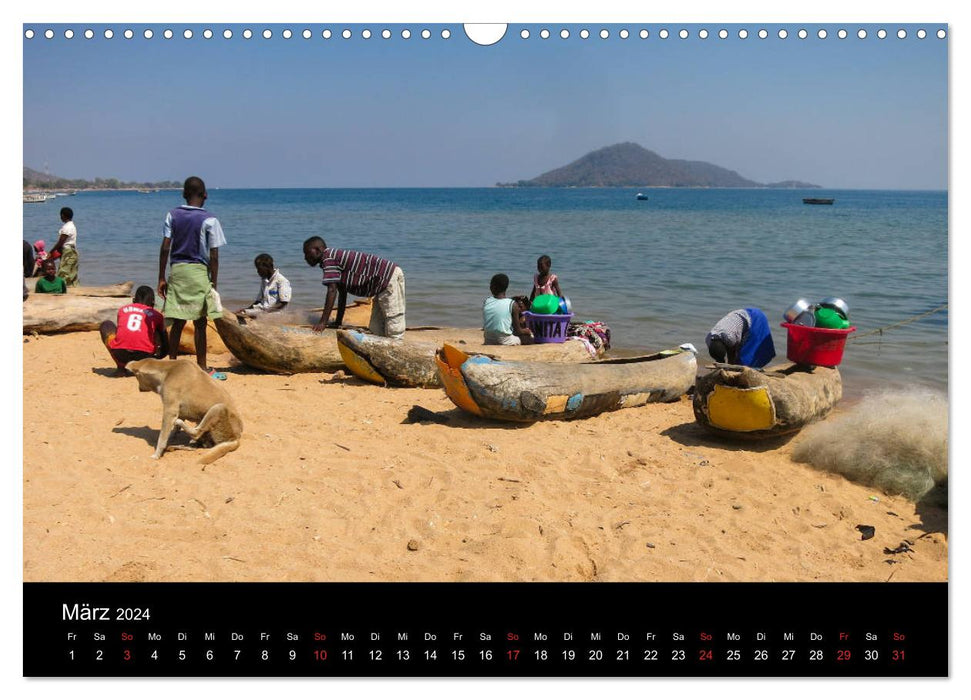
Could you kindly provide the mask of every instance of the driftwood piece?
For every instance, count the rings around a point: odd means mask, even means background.
[[[748,439],[762,439],[796,432],[805,426],[826,416],[842,396],[842,384],[838,369],[785,363],[768,368],[765,372],[744,367],[733,369],[720,368],[697,378],[693,407],[697,421],[713,433],[721,436]],[[755,430],[739,431],[723,429],[713,424],[709,409],[709,400],[718,385],[725,387],[747,390],[765,387],[771,404],[771,411],[774,417],[771,427]]]
[[[590,361],[591,357],[584,344],[578,341],[520,346],[483,345],[481,329],[464,329],[430,328],[419,331],[414,329],[408,331],[404,339],[396,340],[357,331],[342,330],[337,333],[338,346],[345,364],[351,372],[361,378],[374,383],[408,387],[438,387],[442,385],[435,363],[436,350],[445,342],[454,344],[460,342],[463,352],[486,355],[495,359],[560,363],[577,363]]]
[[[460,377],[462,385],[457,390],[454,382],[445,378],[446,392],[457,406],[469,410],[469,399],[477,410],[478,415],[508,421],[527,422],[581,418],[609,411],[652,403],[675,401],[693,386],[698,365],[693,352],[660,353],[644,357],[573,364],[534,362],[496,361],[480,356],[468,357],[447,346],[437,355],[442,373],[449,372],[452,378]]]

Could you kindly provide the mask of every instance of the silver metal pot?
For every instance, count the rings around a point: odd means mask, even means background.
[[[839,298],[833,297],[824,298],[820,303],[821,307],[833,309],[843,317],[843,319],[848,320],[849,316],[849,308],[845,301]]]
[[[800,298],[786,310],[783,315],[786,321],[793,324],[797,318],[802,314],[812,309],[812,305],[807,300]]]
[[[815,312],[812,310],[808,310],[798,315],[791,323],[795,325],[810,327],[815,327]]]

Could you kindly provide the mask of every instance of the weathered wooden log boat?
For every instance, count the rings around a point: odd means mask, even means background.
[[[131,299],[134,284],[131,280],[110,285],[100,286],[89,286],[67,287],[67,294],[75,296],[108,297],[126,297]],[[28,282],[28,289],[32,288]]]
[[[220,336],[213,320],[207,320],[207,353],[214,354],[221,354],[230,352],[223,342]],[[194,326],[192,321],[187,321],[180,336],[179,347],[180,354],[194,355],[195,351]],[[168,330],[171,328],[171,319],[167,319],[166,325]]]
[[[295,317],[289,312],[284,312],[240,320],[232,313],[226,312],[212,323],[226,348],[239,360],[250,367],[273,373],[288,374],[315,372],[334,372],[344,367],[336,343],[334,329],[327,329],[319,334],[313,333],[312,326],[299,323],[286,323]],[[346,324],[367,323],[371,310],[370,299],[347,306],[344,318]]]
[[[459,407],[475,415],[507,421],[528,422],[581,418],[609,411],[652,403],[675,401],[693,386],[697,367],[695,355],[692,351],[677,349],[641,357],[596,361],[577,364],[499,361],[480,355],[470,355],[446,343],[436,355],[436,362],[446,394]]]
[[[348,370],[364,380],[383,385],[411,387],[442,387],[434,355],[444,342],[461,343],[463,352],[486,355],[494,359],[562,363],[588,362],[592,357],[582,342],[574,340],[557,343],[514,346],[483,345],[481,329],[440,329],[440,333],[422,332],[407,332],[405,339],[397,340],[351,330],[338,330],[337,341],[340,354]]]
[[[116,319],[117,309],[132,295],[133,282],[129,281],[101,287],[68,287],[67,294],[38,294],[34,292],[37,278],[24,278],[29,296],[23,303],[23,334],[33,333],[46,334],[97,330],[103,321]]]
[[[713,371],[698,377],[693,402],[696,420],[711,432],[722,437],[755,440],[785,435],[796,432],[810,423],[824,418],[842,397],[842,384],[838,369],[784,363],[762,370],[737,366],[717,366]]]
[[[234,314],[228,313],[213,322],[224,344],[235,357],[250,367],[273,373],[288,374],[312,372],[333,372],[344,367],[335,340],[335,330],[327,329],[318,335],[308,326],[283,325],[257,320],[239,321]]]
[[[69,294],[32,294],[23,303],[23,334],[36,333],[45,334],[67,332],[97,330],[104,320],[116,321],[117,312],[123,301],[115,297],[76,296]]]
[[[102,286],[80,286],[67,288],[67,294],[73,296],[112,297],[126,297],[131,298],[134,285],[133,281],[128,281]],[[29,294],[33,295],[38,276],[37,277],[24,278],[24,283],[28,290]]]

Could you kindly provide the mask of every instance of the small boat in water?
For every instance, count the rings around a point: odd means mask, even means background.
[[[23,193],[23,203],[40,203],[45,202],[48,198],[47,194],[39,193]]]
[[[762,370],[732,365],[716,366],[714,370],[697,378],[693,400],[693,409],[697,422],[717,436],[747,440],[757,440],[781,436],[796,432],[809,424],[825,417],[842,397],[841,377],[838,369],[819,366],[813,367],[788,362]]]
[[[643,201],[647,201],[648,199],[648,195],[641,193],[637,193],[636,196],[636,200]]]
[[[836,201],[832,198],[803,198],[803,204],[820,205],[832,205]]]
[[[435,357],[442,383],[449,398],[461,409],[482,417],[515,422],[533,422],[543,420],[567,420],[591,416],[610,411],[653,403],[676,401],[694,385],[697,365],[694,351],[678,349],[665,351],[648,356],[571,364],[540,362],[498,361],[483,355],[470,355],[446,343]]]

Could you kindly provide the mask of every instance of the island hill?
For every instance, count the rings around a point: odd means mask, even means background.
[[[497,187],[701,187],[724,188],[817,188],[821,186],[793,180],[764,184],[746,179],[736,172],[707,162],[667,159],[637,144],[628,142],[606,147],[592,152],[565,166],[549,171],[530,180],[520,180],[514,183],[497,183]]]
[[[81,179],[69,179],[37,171],[23,165],[23,190],[43,191],[48,190],[129,190],[164,189],[182,189],[183,183],[174,181],[150,182],[126,182],[120,181],[116,178],[97,178],[92,181]]]

